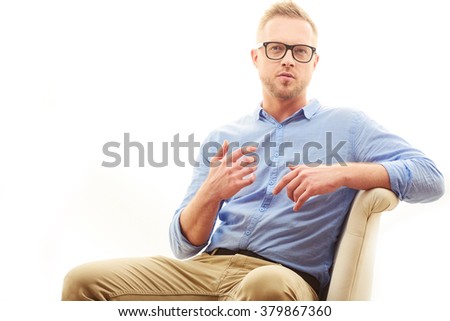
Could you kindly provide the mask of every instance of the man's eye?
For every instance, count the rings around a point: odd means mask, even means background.
[[[303,48],[295,48],[295,54],[303,55],[307,54],[307,50]]]
[[[283,46],[275,45],[276,46],[272,46],[270,49],[270,50],[275,52],[282,51],[284,50]]]

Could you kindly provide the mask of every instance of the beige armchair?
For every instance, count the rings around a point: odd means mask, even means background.
[[[337,301],[370,300],[371,294],[376,240],[381,213],[385,211],[391,210],[396,207],[399,201],[396,195],[389,190],[381,188],[375,188],[367,191],[359,191],[354,200],[350,211],[337,249],[332,273],[331,280],[326,298],[329,301]]]

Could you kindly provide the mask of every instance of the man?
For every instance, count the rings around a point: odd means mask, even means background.
[[[334,248],[347,212],[357,190],[381,187],[393,190],[400,199],[412,202],[434,201],[443,194],[443,177],[431,160],[400,138],[389,133],[361,113],[353,110],[325,108],[316,100],[307,100],[307,89],[319,59],[316,49],[318,33],[313,22],[305,12],[292,2],[281,2],[273,5],[262,18],[257,32],[257,44],[250,54],[262,82],[263,100],[257,110],[237,121],[212,132],[203,144],[188,193],[174,216],[170,228],[171,246],[176,256],[187,261],[162,257],[127,259],[91,263],[74,269],[66,276],[63,294],[63,300],[317,300],[329,281],[329,269],[333,260]],[[222,146],[212,154],[212,147]]]

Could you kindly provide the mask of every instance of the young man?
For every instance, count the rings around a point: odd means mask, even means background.
[[[206,140],[199,155],[199,166],[194,168],[194,176],[185,198],[175,214],[170,228],[172,250],[180,260],[162,257],[126,259],[92,263],[75,268],[66,276],[63,293],[63,300],[316,300],[329,281],[329,269],[333,260],[334,248],[346,215],[357,190],[381,187],[393,190],[400,199],[412,202],[434,201],[443,194],[443,177],[431,160],[400,138],[387,132],[360,112],[346,109],[333,109],[324,107],[316,100],[307,100],[307,89],[319,59],[316,51],[317,33],[315,25],[306,13],[291,1],[272,5],[261,20],[257,35],[257,44],[250,54],[262,82],[263,100],[258,109],[237,121],[212,132]],[[211,146],[222,146],[212,158]]]

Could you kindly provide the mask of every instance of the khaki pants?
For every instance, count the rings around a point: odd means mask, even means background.
[[[243,255],[211,255],[205,253],[186,261],[163,257],[138,258],[111,260],[91,263],[79,266],[70,271],[65,278],[62,299],[67,300],[132,300],[136,301],[149,300],[250,300],[265,301],[288,300],[317,300],[317,296],[313,289],[296,273],[282,265]]]

